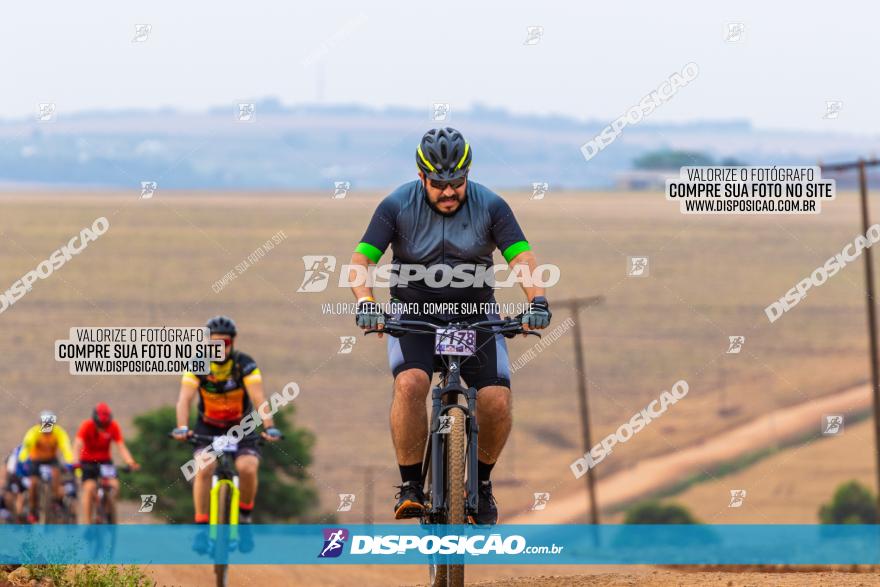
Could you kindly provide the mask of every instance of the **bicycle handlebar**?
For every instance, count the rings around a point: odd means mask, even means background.
[[[412,320],[401,320],[387,319],[382,329],[367,329],[363,334],[381,333],[399,337],[408,334],[433,334],[440,329],[473,330],[488,330],[492,328],[492,332],[501,334],[506,336],[520,334],[540,336],[541,334],[533,330],[525,330],[520,322],[515,317],[496,320],[487,320],[471,323],[461,323],[439,324],[424,321]]]
[[[185,441],[195,446],[200,442],[206,442],[212,445],[215,439],[224,437],[227,435],[204,435],[189,431]],[[265,443],[261,435],[256,438],[257,445],[262,445]],[[170,438],[177,440],[173,433],[170,432],[166,434]],[[283,434],[277,438],[280,440],[285,438]]]

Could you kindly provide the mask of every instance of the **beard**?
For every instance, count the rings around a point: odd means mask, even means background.
[[[460,211],[464,203],[465,199],[464,195],[460,197],[456,194],[448,197],[444,196],[440,197],[437,203],[434,203],[426,193],[425,199],[430,207],[437,213],[443,216],[447,216],[447,217],[455,215],[459,211]],[[437,204],[449,201],[456,201],[460,205],[451,211],[445,211],[439,208]]]

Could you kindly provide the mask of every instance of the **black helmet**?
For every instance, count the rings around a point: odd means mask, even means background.
[[[422,138],[417,150],[416,157],[417,166],[430,179],[449,181],[461,178],[466,175],[472,160],[472,153],[468,143],[460,132],[450,127],[429,130]]]
[[[231,318],[224,316],[215,316],[208,321],[206,325],[211,334],[223,334],[235,337],[237,333],[235,322]]]

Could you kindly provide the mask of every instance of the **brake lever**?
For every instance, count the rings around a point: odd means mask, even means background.
[[[392,328],[386,328],[384,329],[368,329],[363,332],[365,336],[372,333],[379,333],[391,336],[396,338],[400,338],[406,333],[402,331],[398,331]]]

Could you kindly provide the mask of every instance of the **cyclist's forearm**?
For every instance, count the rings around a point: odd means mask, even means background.
[[[81,460],[82,450],[84,446],[83,442],[79,436],[77,436],[74,441],[73,446],[73,452],[75,460]]]
[[[265,403],[265,397],[262,382],[256,381],[247,385],[247,392],[250,398],[252,404],[258,408]],[[261,419],[264,428],[274,427],[274,421],[271,416],[269,416]]]
[[[366,276],[372,263],[366,256],[360,253],[353,253],[350,264],[351,266],[348,277],[352,292],[357,300],[367,297],[373,298],[372,289],[367,284]]]
[[[537,260],[533,251],[529,250],[521,253],[516,256],[510,261],[509,266],[513,269],[518,265],[526,265],[528,269],[527,275],[532,277],[521,282],[521,286],[529,302],[536,296],[545,296],[544,288],[534,285],[533,281],[536,275],[537,265]]]
[[[131,465],[135,462],[133,458],[124,441],[119,441],[118,445],[120,453],[127,465]]]

